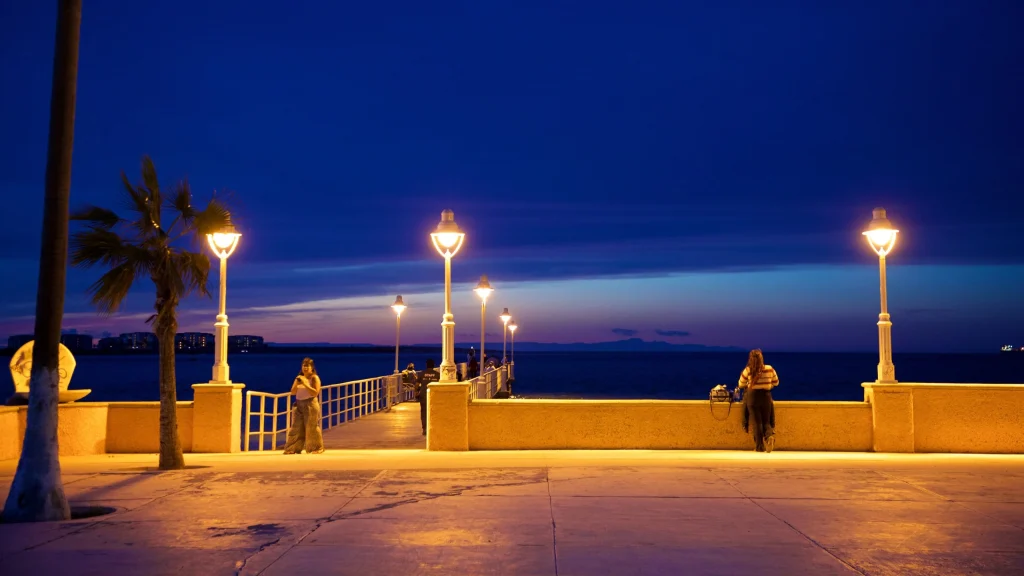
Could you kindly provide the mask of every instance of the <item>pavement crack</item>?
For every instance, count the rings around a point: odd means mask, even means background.
[[[788,527],[798,534],[833,558],[849,570],[861,575],[866,576],[866,573],[860,570],[848,562],[838,556],[826,547],[797,528],[791,523],[775,514],[760,504],[756,499],[745,495],[736,484],[728,479],[723,477],[715,470],[709,468],[708,470],[717,477],[731,486],[736,490],[744,495],[745,499],[749,501],[760,509]]]
[[[250,560],[262,552],[267,548],[280,542],[280,536],[278,538],[260,545],[258,549],[241,560],[237,561],[236,564],[235,576],[240,576],[245,567]]]
[[[558,574],[557,535],[556,526],[553,509],[553,501],[551,492],[550,471],[550,467],[545,469],[545,477],[549,501],[549,509],[551,517],[552,533],[552,546],[554,566],[555,576],[559,575]]]

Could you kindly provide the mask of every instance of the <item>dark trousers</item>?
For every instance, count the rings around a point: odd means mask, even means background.
[[[427,421],[427,403],[426,394],[422,394],[418,399],[420,404],[420,416],[421,420],[422,430],[424,434],[426,433]]]
[[[767,390],[753,390],[748,392],[744,402],[749,418],[751,431],[755,444],[756,451],[765,451],[764,443],[766,438],[774,434],[774,407],[771,392]]]
[[[749,391],[743,396],[744,409],[742,420],[744,432],[749,433],[749,426],[750,414],[748,404],[751,398]],[[775,416],[774,405],[772,401],[769,421],[772,428],[775,429]]]

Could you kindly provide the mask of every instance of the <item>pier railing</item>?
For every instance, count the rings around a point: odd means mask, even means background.
[[[379,411],[390,409],[392,405],[402,402],[415,400],[415,389],[403,385],[401,375],[387,375],[377,377],[322,386],[319,399],[321,404],[321,424],[324,431],[339,425]],[[283,447],[291,424],[291,411],[294,401],[291,393],[269,393],[250,390],[246,392],[245,400],[243,450],[250,451],[276,450]],[[480,376],[470,380],[470,399],[490,399],[500,390],[507,390],[508,367],[500,367],[486,372]]]
[[[388,408],[393,404],[414,399],[414,390],[401,386],[401,375],[389,375],[322,386],[320,394],[322,430],[327,430],[339,425]],[[274,450],[283,447],[291,421],[292,396],[287,392],[276,394],[249,390],[246,395],[244,421],[245,431],[243,441],[243,450]]]
[[[493,398],[498,391],[506,389],[507,377],[507,367],[500,367],[485,372],[481,375],[473,379],[469,380],[470,388],[469,392],[471,400],[476,399],[488,399]]]

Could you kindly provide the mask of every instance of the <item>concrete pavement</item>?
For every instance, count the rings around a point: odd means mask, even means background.
[[[0,526],[0,573],[111,574],[569,574],[1024,574],[1024,460],[1021,456],[715,452],[579,451],[435,453],[394,450],[329,450],[325,455],[186,455],[187,471],[154,473],[155,455],[96,456],[64,459],[66,490],[73,503],[116,506],[114,515],[63,523]],[[0,496],[5,496],[16,462],[0,461]]]

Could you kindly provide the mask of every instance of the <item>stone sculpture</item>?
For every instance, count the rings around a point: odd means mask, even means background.
[[[34,341],[30,341],[17,350],[13,356],[9,365],[15,391],[8,403],[22,404],[27,403],[32,366],[32,357]],[[76,362],[72,353],[65,345],[59,344],[58,368],[59,382],[59,403],[72,402],[82,398],[91,392],[91,389],[77,390],[69,390],[68,387],[76,366]]]

